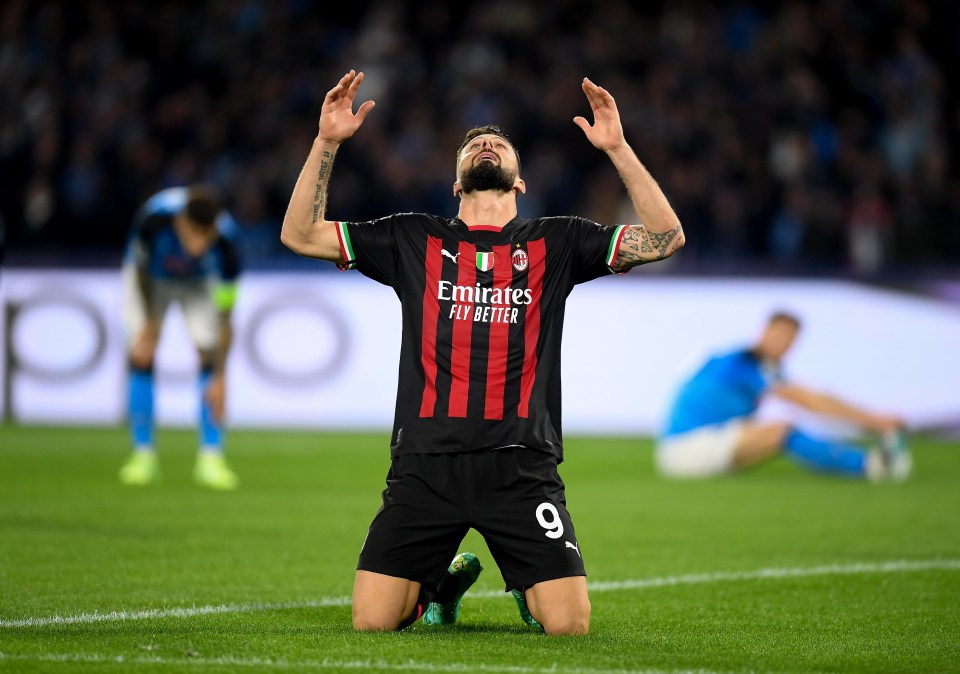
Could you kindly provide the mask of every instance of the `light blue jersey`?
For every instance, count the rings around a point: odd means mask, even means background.
[[[761,361],[750,350],[739,350],[734,352],[712,357],[681,387],[672,406],[663,435],[671,436],[705,426],[719,424],[754,413],[758,408],[762,394],[781,379],[777,364]]]
[[[180,302],[191,338],[201,353],[201,370],[199,374],[199,436],[201,451],[204,455],[223,453],[222,422],[213,412],[206,393],[212,379],[220,374],[214,372],[214,358],[202,352],[213,353],[227,343],[222,338],[222,317],[228,317],[236,301],[238,280],[241,270],[239,251],[239,230],[227,210],[222,210],[216,215],[215,225],[218,235],[202,254],[194,257],[185,250],[174,227],[174,218],[186,208],[190,195],[190,188],[170,188],[157,193],[145,202],[135,215],[124,257],[125,321],[129,335],[138,339],[148,319],[147,295],[151,299],[153,318],[162,321],[171,302]],[[153,454],[155,444],[154,373],[151,353],[150,363],[131,363],[128,381],[128,416],[134,448],[138,454]],[[141,459],[135,459],[125,469],[120,478],[129,484],[144,484],[155,479],[138,468]]]
[[[234,282],[240,274],[239,243],[239,228],[227,211],[221,211],[216,221],[220,236],[211,248],[201,257],[195,258],[185,253],[172,226],[173,217],[185,207],[188,197],[188,188],[169,188],[158,193],[149,199],[136,214],[125,254],[125,261],[147,271],[151,278],[162,279],[192,280],[213,277],[225,282]]]

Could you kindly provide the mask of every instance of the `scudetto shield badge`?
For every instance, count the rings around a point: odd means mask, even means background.
[[[476,255],[476,266],[481,271],[487,271],[493,268],[494,264],[494,254],[491,252],[478,252]]]

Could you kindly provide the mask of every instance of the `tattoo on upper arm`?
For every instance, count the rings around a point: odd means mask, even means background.
[[[315,201],[313,209],[313,222],[315,225],[325,213],[327,198],[327,186],[329,182],[333,160],[333,153],[327,150],[324,150],[317,181],[315,193]]]
[[[635,266],[664,259],[678,250],[682,244],[683,238],[680,224],[673,229],[666,232],[648,232],[642,224],[630,226],[623,234],[618,250],[618,254],[613,267],[615,271],[624,271]]]

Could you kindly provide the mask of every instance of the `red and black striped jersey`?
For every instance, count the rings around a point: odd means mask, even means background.
[[[458,452],[518,446],[551,452],[562,460],[561,402],[561,341],[566,299],[574,285],[610,274],[624,226],[608,227],[577,217],[515,218],[503,227],[467,227],[465,223],[424,214],[404,213],[364,223],[337,223],[344,265],[394,289],[402,304],[402,338],[397,401],[391,446],[392,454]]]

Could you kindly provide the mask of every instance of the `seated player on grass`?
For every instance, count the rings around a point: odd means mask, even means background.
[[[780,371],[781,361],[794,342],[800,327],[799,319],[787,313],[779,312],[771,316],[760,338],[752,347],[712,357],[682,385],[672,405],[665,428],[657,441],[655,460],[659,473],[670,478],[697,478],[744,470],[784,453],[811,470],[874,481],[903,481],[912,472],[912,458],[904,442],[903,421],[898,417],[870,412],[826,394],[813,391],[782,379]],[[784,421],[761,421],[753,418],[763,396],[768,393],[813,412],[842,419],[879,436],[878,444],[869,450],[848,442],[814,437]]]

